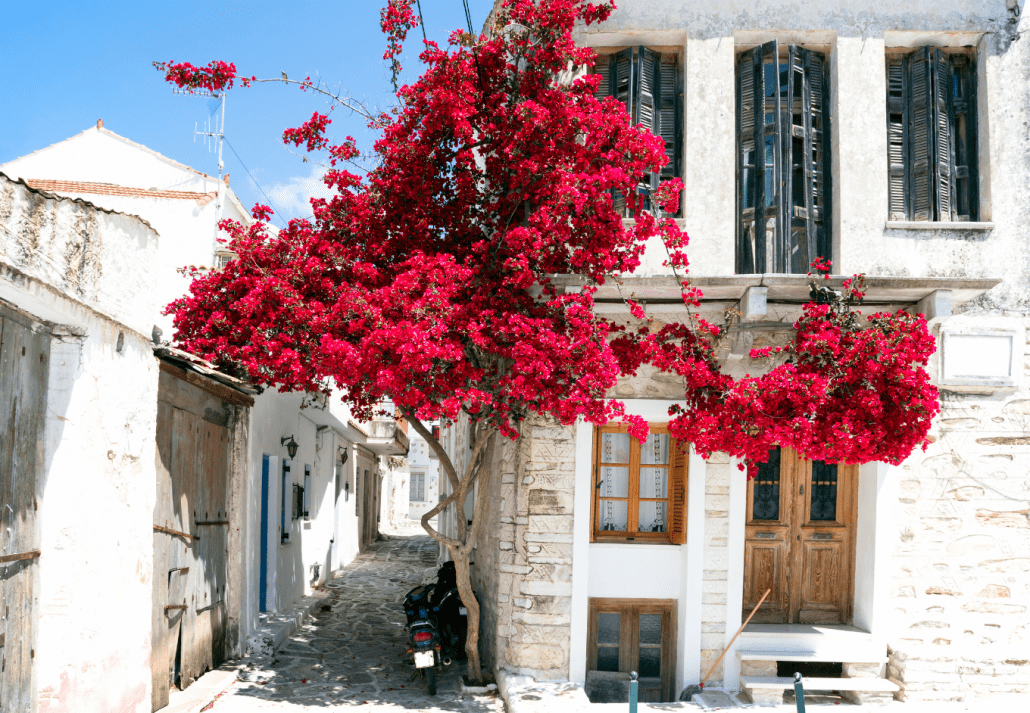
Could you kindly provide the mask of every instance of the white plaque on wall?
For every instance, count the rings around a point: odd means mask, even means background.
[[[1015,333],[999,331],[964,331],[958,332],[944,331],[942,335],[940,384],[962,386],[989,386],[998,387],[1015,386]]]

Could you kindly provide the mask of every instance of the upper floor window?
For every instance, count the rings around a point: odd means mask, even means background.
[[[912,221],[975,221],[979,220],[976,109],[976,77],[974,57],[964,52],[957,53],[934,47],[922,47],[908,54],[887,57],[888,150],[889,166],[889,220]]]
[[[829,229],[830,164],[826,61],[821,53],[793,45],[782,47],[773,41],[739,54],[737,62],[737,222],[736,269],[739,274],[781,273],[807,273],[815,257],[831,258]]]
[[[595,431],[594,466],[594,494],[593,541],[645,541],[681,544],[685,541],[687,460],[685,446],[672,438],[664,425],[652,424],[650,436],[642,443],[631,436],[625,426],[598,427]]]
[[[660,173],[652,173],[640,185],[640,192],[657,189],[659,181],[682,176],[682,137],[683,131],[682,100],[683,95],[679,56],[676,52],[661,52],[642,46],[628,48],[612,54],[599,56],[594,71],[602,76],[595,96],[599,99],[613,95],[624,104],[633,124],[642,124],[664,140],[666,156],[670,160]],[[616,194],[614,198],[617,211],[626,212],[626,202],[623,196]]]

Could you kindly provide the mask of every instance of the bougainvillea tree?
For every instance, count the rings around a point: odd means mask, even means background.
[[[624,420],[639,439],[648,426],[607,396],[619,378],[649,364],[683,377],[684,400],[670,415],[670,431],[705,455],[719,450],[751,463],[765,460],[772,445],[790,446],[808,457],[837,462],[900,461],[925,441],[938,399],[922,367],[935,347],[922,318],[900,313],[861,317],[852,309],[861,297],[861,277],[849,282],[842,294],[817,285],[788,344],[752,351],[758,375],[735,379],[720,371],[716,347],[725,330],[695,316],[700,295],[682,277],[683,321],[661,325],[649,319],[642,305],[627,300],[637,324],[628,326],[594,313],[596,288],[638,267],[647,241],[666,247],[670,269],[685,277],[687,237],[667,214],[676,212],[682,187],[678,179],[664,183],[651,195],[637,191],[641,178],[665,165],[664,143],[641,126],[631,125],[622,103],[595,99],[598,76],[569,69],[591,67],[595,53],[572,42],[573,26],[606,19],[612,4],[580,0],[506,0],[483,37],[457,30],[446,49],[427,41],[420,57],[425,69],[416,83],[400,87],[394,113],[365,116],[380,132],[367,174],[347,170],[360,155],[353,139],[330,140],[330,119],[321,113],[283,135],[284,142],[326,155],[332,198],[312,200],[313,219],[293,221],[275,236],[267,230],[268,207],[256,206],[254,226],[225,223],[229,245],[238,257],[219,272],[197,273],[188,295],[172,304],[179,342],[187,349],[255,382],[289,390],[338,391],[359,417],[371,417],[387,399],[436,452],[451,493],[422,519],[427,532],[451,549],[469,619],[469,677],[479,681],[478,608],[469,580],[468,554],[475,543],[489,487],[481,487],[471,524],[456,516],[456,533],[438,533],[428,522],[443,509],[463,504],[477,477],[491,477],[482,463],[496,437],[517,437],[523,420],[536,413],[564,423]],[[180,88],[225,90],[236,76],[235,66],[216,62],[206,67],[169,63],[158,65]],[[401,39],[419,20],[409,0],[389,0],[381,24],[390,38],[386,55],[396,76]],[[470,425],[471,453],[460,472],[427,426],[432,420],[452,424],[462,418]],[[584,287],[570,291],[551,282],[554,275],[578,275]],[[631,223],[613,208],[614,191],[626,196]]]

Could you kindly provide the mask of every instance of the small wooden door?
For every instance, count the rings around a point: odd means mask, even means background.
[[[635,671],[639,674],[638,700],[642,702],[668,702],[676,700],[675,682],[676,638],[676,600],[591,598],[588,605],[587,668],[591,670],[629,673]]]
[[[36,710],[36,674],[34,665],[38,614],[40,555],[38,493],[42,470],[44,420],[51,336],[26,317],[0,309],[0,712],[29,713]]]
[[[749,615],[767,588],[772,591],[751,621],[758,623],[846,624],[851,620],[853,603],[855,504],[858,466],[830,464],[803,459],[789,449],[776,448],[748,484],[748,499],[745,532],[743,616]]]

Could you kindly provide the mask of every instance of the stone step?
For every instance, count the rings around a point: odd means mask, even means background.
[[[871,692],[895,692],[901,689],[898,685],[886,679],[878,678],[804,678],[802,682],[806,692],[811,691],[848,691]],[[794,684],[793,678],[785,677],[755,677],[741,676],[740,685],[745,691],[756,690],[764,691],[777,690],[793,690]]]
[[[737,656],[742,661],[779,661],[802,662],[834,662],[872,664],[882,664],[888,661],[886,656],[878,657],[865,655],[849,656],[842,659],[834,657],[840,654],[820,654],[813,652],[778,652],[774,651],[764,652],[756,652],[738,651]]]

